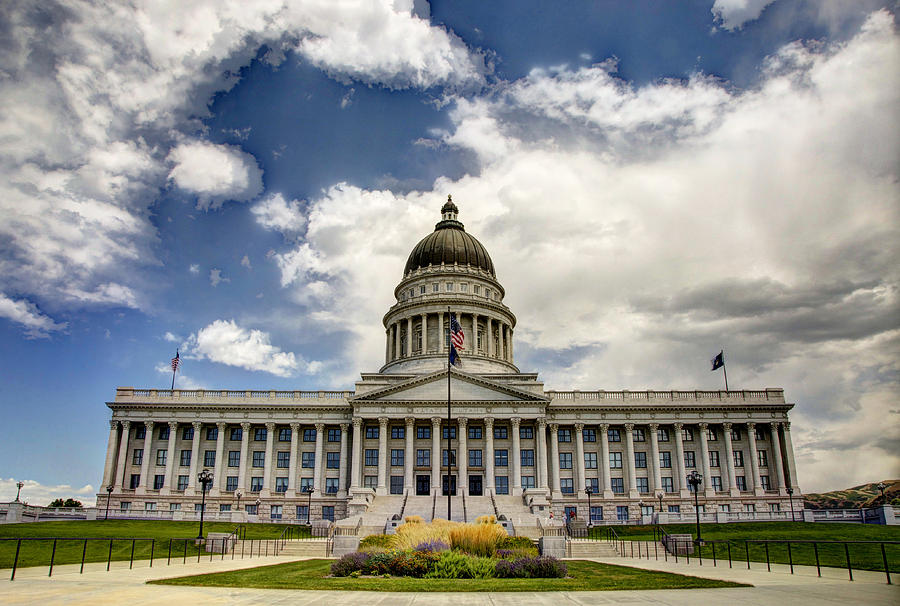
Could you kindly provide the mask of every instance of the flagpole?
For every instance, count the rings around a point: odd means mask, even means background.
[[[448,521],[452,521],[451,508],[451,476],[452,462],[451,439],[451,364],[453,345],[451,340],[448,349],[447,367],[448,371],[447,376],[447,448],[448,454],[447,479]],[[452,314],[448,305],[448,339],[450,335],[452,324]]]
[[[723,371],[725,383],[726,391],[726,393],[729,389],[728,390],[727,371],[726,366],[724,362],[724,355],[723,358]]]
[[[178,365],[177,363],[173,363],[173,373],[171,390],[174,390],[175,375],[177,371],[177,367]],[[176,360],[179,359],[179,353],[177,349],[176,352]]]

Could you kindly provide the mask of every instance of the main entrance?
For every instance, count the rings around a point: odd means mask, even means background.
[[[468,477],[469,489],[469,496],[483,496],[483,484],[481,475],[471,475]]]
[[[416,475],[416,495],[422,496],[426,496],[430,495],[430,475]]]
[[[443,475],[442,486],[442,495],[447,496],[448,494],[455,497],[457,488],[456,483],[456,475]]]

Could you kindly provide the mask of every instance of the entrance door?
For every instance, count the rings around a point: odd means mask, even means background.
[[[416,475],[416,495],[422,495],[426,496],[430,495],[430,475]]]
[[[483,487],[482,486],[482,475],[469,475],[469,496],[482,496]]]
[[[456,495],[456,475],[443,475],[442,486],[442,495],[447,496],[448,494],[452,496]]]
[[[577,514],[577,508],[573,506],[566,506],[564,509],[565,520],[567,521],[571,519],[574,519]]]

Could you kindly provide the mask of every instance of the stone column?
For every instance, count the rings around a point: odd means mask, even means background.
[[[708,423],[703,422],[698,424],[698,431],[700,439],[701,449],[701,462],[703,473],[703,484],[705,488],[705,492],[706,496],[714,496],[715,492],[712,487],[707,433]]]
[[[512,443],[511,461],[512,465],[512,490],[511,494],[515,496],[522,494],[521,477],[521,459],[520,436],[520,430],[521,418],[515,417],[511,419]]]
[[[498,328],[499,328],[498,332],[499,338],[498,346],[499,350],[498,354],[498,358],[506,360],[506,356],[504,354],[504,330],[505,324],[501,321]]]
[[[493,425],[494,419],[488,416],[485,420],[485,447],[484,458],[485,478],[486,488],[484,494],[494,494],[495,490],[494,445]]]
[[[193,496],[196,487],[199,461],[199,452],[200,442],[202,438],[202,422],[192,422],[194,433],[191,450],[191,459],[189,471],[188,484],[185,491],[185,496]],[[210,491],[211,496],[220,484],[220,475],[218,467],[219,462],[217,457],[217,465],[213,486]]]
[[[554,497],[561,497],[560,482],[560,467],[558,441],[558,433],[559,425],[556,423],[549,423],[550,443],[550,463],[549,467],[551,482],[551,487]]]
[[[272,472],[273,464],[272,460],[274,447],[274,441],[275,423],[270,422],[265,424],[266,430],[266,442],[264,459],[263,478],[263,486],[260,492],[260,497],[266,497],[271,495],[273,487]]]
[[[463,495],[468,495],[468,470],[467,466],[468,462],[467,443],[467,423],[468,419],[461,416],[458,420],[458,444],[457,463],[458,475],[457,482],[458,494]]]
[[[167,495],[171,493],[173,482],[174,465],[175,461],[178,424],[176,421],[168,421],[169,431],[169,437],[167,447],[167,454],[163,488],[160,493],[162,495]]]
[[[239,469],[238,489],[243,491],[245,495],[248,493],[247,471],[248,467],[249,443],[249,432],[251,428],[251,423],[244,421],[241,425],[241,441]]]
[[[584,423],[577,423],[575,426],[576,452],[576,460],[575,467],[576,471],[575,494],[577,498],[585,492],[585,472],[584,449],[583,435]]]
[[[614,497],[611,488],[611,478],[608,435],[609,424],[603,423],[598,426],[601,434],[601,464],[602,476],[600,479],[601,488],[604,499],[610,499]]]
[[[405,419],[405,442],[404,465],[404,486],[407,491],[412,492],[415,457],[414,442],[415,420],[412,416]]]
[[[227,485],[224,477],[225,475],[226,464],[224,451],[225,443],[225,435],[227,428],[227,423],[223,422],[216,423],[217,431],[213,485],[213,495],[218,495]],[[189,478],[189,486],[196,488],[196,483],[197,469],[194,465],[195,457],[197,460],[196,465],[200,466],[199,453],[200,440],[202,439],[202,422],[193,422],[196,450],[197,454],[192,454],[192,461],[191,478]]]
[[[387,480],[387,465],[390,454],[387,444],[387,432],[389,419],[386,417],[379,417],[379,447],[378,470],[378,476],[376,494],[381,495],[387,494],[386,484]]]
[[[731,496],[739,496],[739,492],[737,488],[736,482],[732,439],[731,435],[732,423],[727,422],[722,424],[723,428],[723,434],[725,445],[725,452],[727,477],[727,489]]]
[[[340,423],[341,436],[339,464],[338,496],[345,496],[347,493],[347,473],[348,451],[348,439],[349,423]]]
[[[152,455],[152,436],[154,425],[154,421],[145,421],[145,436],[143,446],[143,453],[142,464],[140,470],[140,482],[135,494],[145,494],[147,489],[150,462]]]
[[[507,348],[508,346],[508,360],[510,363],[514,363],[514,359],[513,344],[514,343],[512,326],[510,325],[508,332],[508,340],[507,338],[508,343]]]
[[[637,498],[639,495],[636,483],[636,473],[634,451],[633,433],[634,423],[625,424],[626,434],[626,461],[623,462],[623,468],[627,475],[629,495],[630,498]]]
[[[406,320],[407,326],[406,343],[407,357],[411,357],[413,354],[413,317],[409,316]]]
[[[401,343],[400,330],[400,326],[399,321],[393,324],[394,334],[394,359],[396,360],[400,358],[401,349],[400,345]]]
[[[658,435],[659,424],[653,423],[648,426],[650,434],[651,450],[650,463],[651,475],[653,483],[650,492],[654,494],[658,491],[662,491],[661,472],[661,466],[659,450]]]
[[[771,434],[772,452],[774,461],[770,462],[770,470],[774,468],[775,472],[775,482],[774,487],[778,489],[779,495],[785,496],[787,494],[785,485],[783,461],[778,427],[781,423],[771,423]]]
[[[761,496],[764,494],[762,489],[759,469],[758,452],[756,441],[755,427],[755,423],[749,422],[747,425],[747,429],[749,448],[750,463],[752,475],[752,480],[753,491],[756,496]]]
[[[431,477],[432,491],[432,495],[440,495],[442,483],[441,472],[441,465],[442,461],[441,452],[441,419],[438,417],[431,417],[432,427]]]
[[[109,420],[110,432],[108,440],[108,445],[104,469],[102,485],[100,489],[100,493],[108,486],[115,483],[114,473],[116,453],[118,449],[118,420]]]
[[[391,329],[389,326],[386,330],[385,340],[386,338],[385,353],[385,365],[391,361],[390,357],[391,347]]]
[[[361,425],[362,427],[362,419],[358,417],[351,418],[353,429],[353,447],[354,451],[352,455],[350,485],[351,489],[359,488],[361,483],[361,475],[363,456],[363,443]]]
[[[686,475],[686,471],[684,463],[684,456],[683,437],[682,433],[683,427],[683,423],[675,423],[673,426],[675,435],[676,453],[676,471],[677,481],[674,486],[679,491],[681,498],[689,498],[689,492],[687,488]]]
[[[293,496],[297,496],[297,462],[299,447],[300,433],[300,423],[294,422],[290,424],[291,435],[289,461],[288,495]]]
[[[790,429],[790,422],[784,422],[783,427],[785,451],[785,461],[787,469],[787,484],[792,487],[797,495],[799,495],[799,489],[797,479],[796,469],[793,451]]]
[[[486,331],[487,345],[486,352],[489,357],[493,357],[495,354],[494,350],[493,333],[493,321],[491,317],[487,315],[486,320]]]
[[[447,351],[444,328],[446,320],[446,312],[441,312],[439,315],[438,337],[439,349],[440,353],[446,353]]]
[[[422,320],[422,353],[423,355],[428,353],[428,342],[427,338],[428,330],[428,314],[424,312],[421,316]]]
[[[548,480],[547,459],[546,432],[547,423],[544,417],[537,418],[537,438],[536,442],[537,456],[537,487],[543,490],[549,490]]]
[[[125,473],[128,451],[128,446],[130,435],[130,421],[126,420],[122,422],[122,431],[121,438],[119,442],[119,451],[117,459],[116,480],[116,484],[122,488],[126,488],[130,485],[126,482]]]
[[[315,424],[316,435],[315,446],[314,461],[313,496],[319,496],[324,493],[323,479],[325,466],[324,441],[325,424],[320,422]]]

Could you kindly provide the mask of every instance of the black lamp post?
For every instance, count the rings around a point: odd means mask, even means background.
[[[306,525],[310,525],[311,500],[311,496],[313,491],[313,487],[307,484],[303,488],[303,492],[306,492],[308,496],[307,516]]]
[[[792,518],[792,522],[795,521],[795,518],[793,506],[793,501],[792,497],[794,492],[793,488],[789,487],[785,490],[789,496],[791,514]]]
[[[235,496],[237,500],[237,511],[240,511],[240,501],[243,495],[240,491],[235,492]]]
[[[19,502],[19,499],[21,488],[24,487],[24,482],[20,481],[16,483],[17,489],[17,493],[16,497],[15,502]]]
[[[203,540],[203,532],[202,534],[205,509],[205,496],[208,485],[212,483],[213,475],[209,470],[205,469],[198,474],[198,480],[201,484],[202,500],[200,514],[200,523],[198,536],[198,540]]]
[[[659,514],[662,513],[663,503],[664,493],[661,491],[656,494],[659,504],[659,506],[657,514],[657,523],[659,520]]]
[[[642,500],[638,502],[639,508],[639,516],[640,524],[643,525],[643,521],[644,509],[645,505],[643,501]]]
[[[105,487],[108,494],[107,499],[106,509],[105,516],[105,520],[108,520],[108,515],[110,506],[111,494],[115,487],[111,484]]]
[[[592,519],[591,510],[592,512],[591,503],[591,497],[593,493],[592,487],[585,488],[585,492],[588,498],[588,526],[592,526]]]
[[[696,541],[699,545],[701,541],[701,536],[699,516],[699,508],[698,499],[699,487],[702,483],[702,475],[695,470],[687,476],[687,481],[691,487],[694,493],[695,509],[696,523],[697,537]]]
[[[882,505],[886,505],[886,503],[885,490],[887,486],[884,482],[881,482],[875,486],[881,491],[882,501]]]

